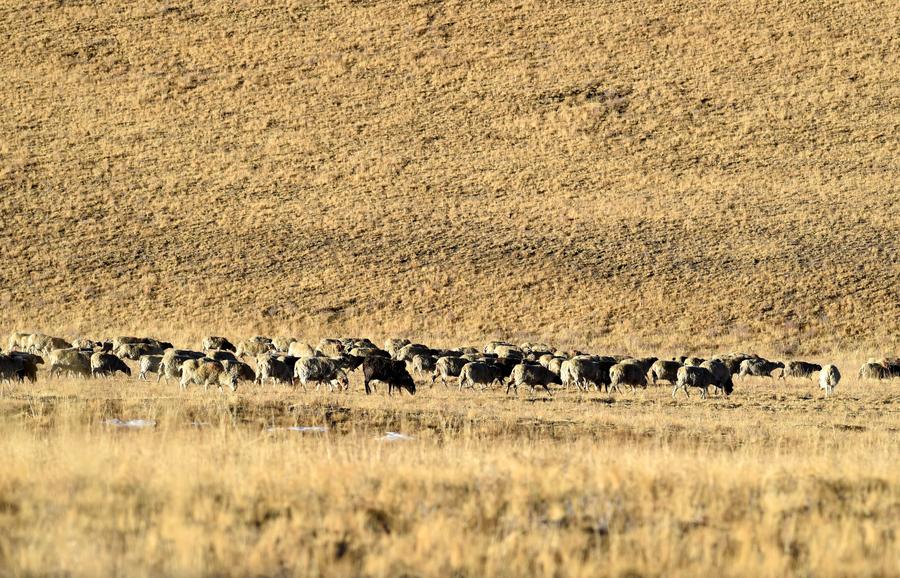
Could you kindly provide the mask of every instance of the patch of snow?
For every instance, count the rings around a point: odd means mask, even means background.
[[[103,422],[107,425],[116,427],[131,428],[141,428],[152,427],[156,425],[156,420],[151,420],[135,419],[124,421],[117,418],[114,418]]]
[[[377,439],[381,441],[406,441],[413,440],[414,437],[404,434],[396,432],[387,432],[385,435]]]

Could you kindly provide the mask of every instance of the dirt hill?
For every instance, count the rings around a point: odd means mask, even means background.
[[[619,344],[624,348],[758,346],[786,351],[862,347],[897,348],[900,320],[900,9],[895,2],[718,2],[394,2],[57,2],[0,8],[0,104],[0,327],[85,332],[149,329],[396,333],[473,340],[489,335],[530,336],[569,342]]]

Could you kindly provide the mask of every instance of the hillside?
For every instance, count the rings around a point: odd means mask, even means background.
[[[864,347],[886,353],[900,344],[900,9],[895,2],[848,3],[787,0],[764,10],[745,0],[700,5],[682,2],[289,2],[82,2],[61,0],[0,7],[0,220],[0,327],[63,331],[282,331],[303,334],[366,332],[467,340],[504,335],[637,348],[745,346],[790,351]]]

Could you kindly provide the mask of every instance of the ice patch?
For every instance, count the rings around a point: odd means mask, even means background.
[[[327,428],[323,426],[290,426],[292,427],[281,428],[271,427],[265,430],[271,432],[280,430],[301,432],[312,433],[323,433],[327,431]]]
[[[380,441],[407,441],[415,439],[408,435],[396,432],[388,432],[383,436],[377,439]]]
[[[115,418],[114,418],[103,422],[107,425],[116,427],[131,428],[141,428],[152,427],[156,425],[156,420],[150,420],[136,419],[125,421]]]

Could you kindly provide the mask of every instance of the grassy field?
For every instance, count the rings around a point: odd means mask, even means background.
[[[403,334],[455,339],[518,335],[606,346],[628,340],[643,346],[741,347],[805,353],[866,347],[896,354],[900,332],[898,201],[900,113],[900,10],[896,2],[681,2],[572,2],[340,1],[84,2],[0,2],[0,221],[0,329],[158,333],[161,326],[197,324],[216,334],[234,326],[240,333]]]
[[[56,379],[9,393],[0,402],[0,576],[528,576],[896,576],[900,567],[900,546],[896,523],[900,512],[900,403],[895,384],[842,383],[835,397],[823,400],[811,381],[743,381],[731,398],[671,400],[669,388],[651,388],[633,395],[559,393],[551,398],[422,388],[415,397],[363,396],[358,383],[351,394],[298,393],[287,388],[246,386],[229,395],[132,381]],[[133,430],[107,424],[110,419],[155,421],[154,427]],[[409,435],[410,441],[380,441],[389,430]],[[324,426],[325,433],[291,432],[290,426]]]
[[[162,1],[0,0],[0,335],[21,331],[75,336],[151,335],[195,348],[204,335],[292,335],[314,343],[323,336],[405,337],[437,346],[461,346],[499,338],[609,353],[670,355],[735,350],[837,363],[845,376],[834,398],[824,400],[813,382],[740,382],[732,398],[671,400],[667,387],[623,395],[560,393],[550,398],[423,388],[415,398],[314,393],[250,386],[225,395],[119,380],[45,380],[0,395],[0,578],[43,576],[473,576],[900,576],[900,402],[895,383],[859,383],[854,376],[862,360],[900,354],[900,6],[895,2],[618,1],[262,0]],[[110,419],[153,419],[155,426],[134,430],[107,424]],[[388,430],[411,435],[411,441],[379,441]],[[325,426],[323,434],[285,430],[291,426]]]

